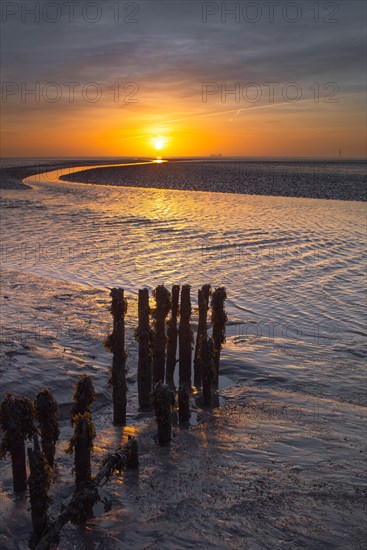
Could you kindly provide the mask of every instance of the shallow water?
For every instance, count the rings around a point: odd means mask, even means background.
[[[128,318],[129,424],[137,427],[142,451],[140,478],[115,479],[108,490],[114,511],[94,521],[83,531],[67,526],[62,548],[118,548],[129,544],[137,548],[282,548],[316,547],[357,548],[363,539],[363,461],[366,382],[364,360],[366,351],[363,282],[365,255],[365,203],[88,185],[58,182],[61,172],[27,179],[33,190],[2,192],[2,264],[5,269],[5,283],[5,346],[8,361],[2,374],[2,388],[32,394],[43,384],[53,386],[66,418],[72,385],[80,371],[93,375],[97,391],[97,408],[110,400],[106,382],[111,357],[100,344],[110,325],[108,289],[116,285],[123,286],[131,300]],[[193,402],[192,426],[186,430],[175,429],[175,438],[170,450],[155,447],[150,419],[137,415],[136,374],[136,344],[133,339],[138,288],[160,284],[190,283],[195,307],[197,289],[204,283],[227,286],[228,337],[223,352],[221,383],[222,407],[207,415]],[[11,480],[7,465],[3,509],[8,522],[0,541],[6,546],[19,528],[24,542],[30,529],[24,502],[11,500]],[[110,411],[96,413],[98,437],[96,460],[121,437],[110,424]],[[59,446],[59,473],[71,488],[70,463]],[[16,320],[27,323],[28,349],[18,334],[12,339],[11,331]],[[45,337],[32,339],[32,324],[40,320],[47,325]],[[56,511],[66,490],[59,479],[54,486]],[[69,325],[57,333],[59,319]],[[71,435],[65,424],[63,434]]]
[[[57,279],[105,289],[118,285],[135,294],[140,287],[147,286],[151,289],[158,284],[188,283],[192,285],[194,304],[197,290],[202,284],[225,285],[228,291],[227,307],[229,319],[224,371],[232,380],[245,379],[251,382],[297,386],[306,384],[309,392],[338,393],[341,399],[362,404],[365,384],[362,360],[366,351],[363,282],[365,254],[365,203],[354,202],[133,188],[120,188],[57,182],[57,178],[71,169],[26,179],[34,188],[20,194],[3,192],[2,241],[3,266]]]

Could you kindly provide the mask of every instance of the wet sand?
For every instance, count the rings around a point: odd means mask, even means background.
[[[64,452],[71,430],[68,416],[73,384],[79,372],[92,374],[97,393],[93,416],[97,431],[93,465],[95,472],[105,455],[132,434],[137,435],[140,449],[140,470],[114,477],[101,491],[106,500],[106,511],[100,503],[95,510],[96,516],[84,527],[66,526],[58,547],[66,550],[90,548],[108,549],[185,548],[334,548],[353,549],[362,547],[365,535],[366,493],[364,482],[364,407],[330,398],[321,398],[302,392],[292,392],[278,387],[225,380],[221,387],[221,407],[204,411],[193,395],[191,402],[191,424],[186,427],[174,426],[171,447],[160,448],[155,441],[156,426],[151,414],[138,413],[136,398],[136,369],[137,349],[133,335],[136,313],[136,299],[130,296],[127,323],[128,377],[128,428],[118,428],[111,424],[112,411],[110,390],[107,381],[111,357],[100,342],[110,325],[108,292],[50,280],[24,273],[4,271],[1,297],[3,312],[1,390],[20,391],[31,398],[45,384],[53,389],[61,406],[61,437],[58,445],[51,511],[54,516],[73,491],[72,458]],[[2,481],[0,545],[3,549],[27,548],[27,538],[31,530],[29,506],[25,497],[15,499],[12,490],[10,461],[0,463]]]
[[[83,165],[110,164],[114,162],[113,160],[96,160],[84,159],[81,161],[77,159],[61,161],[60,159],[56,160],[45,160],[33,161],[25,159],[18,164],[16,160],[8,159],[0,160],[0,189],[9,190],[26,190],[31,189],[31,186],[23,182],[22,180],[30,176],[50,170],[62,169],[68,167],[72,168],[73,166],[83,164]]]

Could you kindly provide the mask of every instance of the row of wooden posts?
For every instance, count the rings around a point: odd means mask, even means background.
[[[71,419],[73,434],[65,451],[74,455],[75,491],[69,504],[64,507],[56,519],[51,521],[48,511],[50,501],[49,492],[53,477],[55,451],[60,432],[57,419],[58,413],[58,406],[50,389],[41,389],[34,402],[28,398],[7,393],[0,407],[0,422],[4,435],[1,444],[1,454],[4,458],[9,452],[12,462],[13,484],[15,492],[25,491],[28,484],[33,530],[29,540],[29,547],[38,550],[47,550],[57,540],[62,529],[67,522],[78,524],[83,523],[92,516],[93,507],[100,499],[98,487],[103,485],[115,471],[131,468],[136,469],[139,465],[137,440],[131,436],[126,444],[105,457],[96,475],[92,478],[91,454],[96,433],[91,414],[91,406],[95,397],[92,379],[84,374],[78,380],[73,398],[74,402],[71,411]],[[25,439],[33,439],[33,447],[27,449],[30,474],[27,480]]]
[[[194,339],[191,324],[192,307],[191,306],[190,285],[173,285],[171,293],[164,285],[159,285],[153,292],[156,308],[150,309],[148,288],[139,290],[138,303],[138,326],[134,334],[139,344],[137,377],[139,406],[140,410],[150,410],[152,406],[151,394],[154,387],[159,383],[162,396],[166,394],[165,400],[170,400],[171,390],[175,391],[174,376],[177,359],[177,340],[178,344],[179,384],[178,395],[184,417],[184,403],[189,404],[189,395],[192,389],[192,382],[197,389],[202,388],[202,400],[204,406],[211,406],[213,394],[218,387],[220,352],[225,339],[225,326],[227,318],[224,308],[226,297],[226,291],[224,287],[217,288],[211,293],[210,285],[204,285],[198,292],[198,327],[193,362],[192,357]],[[113,333],[106,339],[106,344],[113,354],[111,384],[112,382],[113,418],[115,424],[126,425],[126,361],[127,355],[125,351],[125,316],[127,309],[127,302],[124,297],[124,289],[114,288],[111,292],[112,301],[111,312],[113,319]],[[212,337],[207,335],[209,305],[211,308]],[[194,376],[192,381],[192,363]]]
[[[88,376],[82,375],[77,382],[71,410],[71,422],[74,432],[66,452],[74,453],[75,479],[75,492],[71,501],[54,521],[50,522],[48,515],[49,496],[56,445],[60,432],[57,420],[58,407],[50,389],[43,389],[38,393],[34,402],[27,398],[7,393],[0,407],[0,425],[4,433],[0,448],[0,457],[11,456],[14,492],[24,491],[28,484],[32,515],[33,533],[29,541],[31,549],[46,550],[56,540],[66,522],[81,523],[90,517],[93,506],[99,499],[97,488],[116,470],[138,467],[138,448],[136,438],[131,438],[125,445],[106,457],[97,475],[92,478],[91,453],[96,432],[91,415],[91,406],[95,397],[92,379]],[[190,414],[190,392],[192,388],[192,376],[191,372],[193,337],[191,325],[190,285],[182,285],[179,304],[180,287],[174,284],[171,294],[162,284],[152,292],[157,306],[151,310],[149,303],[149,293],[147,289],[139,291],[138,309],[139,319],[136,335],[139,344],[138,377],[139,406],[141,410],[153,409],[158,427],[157,439],[160,444],[168,444],[171,439],[171,409],[177,404],[174,382],[178,339],[179,371],[178,405],[180,422],[187,422]],[[216,288],[211,295],[209,285],[204,285],[198,292],[199,317],[194,358],[194,385],[203,390],[203,406],[212,405],[213,392],[218,386],[220,350],[224,342],[226,315],[224,309],[226,294],[224,287]],[[113,418],[115,424],[126,425],[126,389],[125,315],[128,308],[123,289],[111,289],[112,302],[113,330],[105,343],[113,353],[111,377],[113,400]],[[27,481],[25,440],[33,438],[33,448],[27,448],[30,473]],[[209,304],[211,308],[212,338],[207,333]]]

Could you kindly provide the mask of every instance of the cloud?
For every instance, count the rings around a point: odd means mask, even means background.
[[[23,23],[15,16],[2,25],[2,82],[32,83],[39,82],[42,86],[53,81],[64,88],[63,97],[59,103],[22,101],[19,94],[2,103],[2,111],[12,123],[27,124],[26,118],[40,117],[64,124],[63,117],[91,112],[98,122],[108,110],[121,116],[133,116],[140,120],[157,121],[162,120],[162,112],[170,120],[210,116],[210,112],[229,111],[228,119],[234,116],[236,105],[222,104],[220,93],[204,105],[202,99],[202,82],[211,82],[230,86],[237,82],[242,86],[252,82],[262,85],[268,82],[296,82],[301,86],[306,99],[312,96],[311,86],[318,81],[321,87],[330,82],[336,82],[339,88],[338,113],[347,112],[352,104],[360,110],[365,84],[364,26],[366,5],[358,1],[339,2],[338,23],[323,23],[325,4],[320,2],[320,23],[313,22],[312,2],[298,2],[302,7],[302,19],[296,23],[290,23],[278,18],[273,24],[264,15],[258,23],[251,24],[242,19],[237,23],[229,17],[225,23],[221,23],[220,8],[225,2],[214,3],[220,11],[204,23],[202,19],[202,1],[138,1],[137,23],[123,22],[126,11],[120,14],[120,21],[115,24],[111,6],[124,3],[101,2],[103,17],[93,25],[82,18],[80,9],[76,10],[75,20],[70,24],[66,12],[59,22],[52,24],[46,21]],[[114,103],[110,87],[117,82],[122,85],[134,81],[139,88],[139,104]],[[94,81],[102,88],[104,100],[95,104],[85,101],[80,93],[80,88]],[[79,82],[75,103],[70,103],[63,84],[68,82]],[[298,112],[311,109],[309,105],[297,104]],[[37,2],[21,2],[31,7]],[[287,2],[281,1],[279,13]],[[264,1],[259,4],[265,13]],[[61,8],[66,2],[58,0]],[[279,124],[273,116],[273,124]],[[237,108],[252,106],[247,104]]]
[[[333,24],[313,24],[310,9],[301,21],[291,24],[281,21],[276,24],[269,23],[265,17],[257,24],[235,23],[229,19],[226,24],[221,23],[219,16],[205,24],[201,20],[201,2],[145,2],[137,2],[140,7],[138,24],[113,23],[113,14],[105,2],[101,21],[93,25],[83,21],[78,9],[75,23],[68,23],[66,18],[53,25],[44,21],[37,24],[15,22],[3,25],[3,78],[24,81],[40,80],[44,82],[53,80],[57,82],[70,80],[99,81],[130,77],[160,88],[179,86],[178,93],[184,96],[194,83],[206,80],[287,81],[320,78],[324,76],[347,85],[350,77],[354,75],[354,81],[363,84],[363,64],[365,56],[363,49],[364,33],[361,9],[365,9],[362,2],[342,2],[343,8],[339,14],[340,22]]]

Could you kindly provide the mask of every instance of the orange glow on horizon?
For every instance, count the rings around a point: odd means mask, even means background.
[[[195,104],[183,106],[172,102],[168,104],[166,113],[135,108],[124,112],[124,118],[116,117],[116,113],[107,105],[100,105],[98,117],[93,109],[74,113],[71,117],[60,111],[61,122],[50,124],[47,112],[27,111],[27,124],[16,113],[3,116],[2,157],[125,157],[155,157],[155,153],[167,157],[208,156],[220,153],[224,156],[275,157],[324,157],[337,158],[339,149],[343,149],[343,158],[364,157],[364,136],[360,123],[360,116],[352,104],[347,105],[344,111],[340,111],[340,104],[331,104],[323,111],[318,111],[313,105],[305,103],[302,109],[289,106],[249,110],[234,117],[227,106],[220,111],[211,106],[205,113],[205,106]],[[34,139],[34,128],[37,128],[37,140]]]

